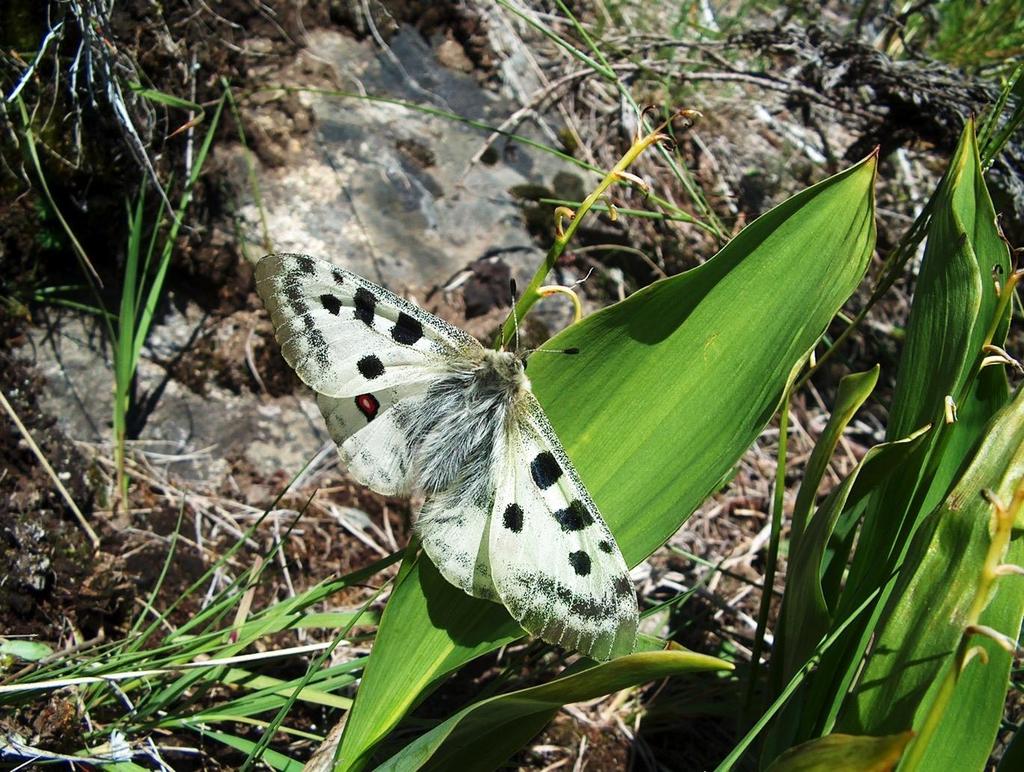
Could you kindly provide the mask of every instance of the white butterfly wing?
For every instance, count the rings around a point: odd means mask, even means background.
[[[343,269],[305,255],[275,254],[262,257],[256,268],[256,287],[269,311],[284,357],[303,381],[318,393],[331,397],[350,397],[407,383],[425,380],[446,368],[446,361],[482,348],[471,336],[381,287]]]
[[[508,447],[496,470],[498,478],[489,529],[488,553],[492,584],[504,605],[526,630],[546,640],[602,660],[633,651],[639,616],[635,590],[619,548],[562,447],[543,410],[530,393],[509,431]]]
[[[426,552],[448,581],[475,596],[502,602],[525,629],[549,641],[602,660],[629,652],[634,644],[638,620],[636,597],[621,553],[533,395],[526,391],[488,455],[475,479],[429,496],[416,523]],[[422,487],[413,466],[409,429],[440,406],[431,401],[430,387],[467,363],[481,361],[484,349],[471,336],[357,275],[311,257],[292,253],[265,256],[256,268],[257,289],[269,311],[284,357],[305,383],[318,392],[318,404],[352,477],[384,495],[405,495]]]
[[[402,385],[355,396],[339,398],[318,395],[317,401],[332,437],[338,445],[340,459],[352,477],[361,483],[384,495],[409,496],[415,487],[410,476],[410,450],[404,429],[409,411],[417,409],[431,380],[426,380]]]
[[[256,288],[267,307],[284,357],[303,381],[318,393],[318,403],[344,462],[355,479],[386,496],[410,493],[409,452],[402,426],[430,384],[446,373],[450,362],[481,348],[474,338],[377,285],[329,263],[299,254],[272,254],[261,259],[256,268]]]
[[[489,531],[492,526],[491,517],[493,494],[483,501],[474,501],[454,493],[441,493],[433,496],[426,501],[417,517],[416,532],[420,537],[424,551],[447,581],[474,597],[501,602],[492,580]]]

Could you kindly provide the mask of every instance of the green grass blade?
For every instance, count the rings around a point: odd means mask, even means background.
[[[360,614],[365,613],[389,583],[386,582],[364,601],[354,618],[343,628],[337,631],[332,642],[316,657],[310,661],[305,675],[297,682],[292,691],[269,724],[259,743],[254,746],[241,770],[244,772],[260,761],[264,752],[269,748],[269,744],[274,734],[283,724],[300,692],[313,682],[321,668],[335,649],[349,633],[357,622]]]
[[[569,328],[550,342],[551,348],[579,348],[576,357],[536,356],[529,366],[535,390],[631,566],[659,547],[719,483],[773,415],[787,382],[863,275],[874,247],[873,188],[874,157],[801,193],[755,221],[715,257],[693,271],[657,283]],[[342,741],[342,761],[355,768],[432,683],[461,664],[523,634],[501,606],[469,597],[442,580],[429,562],[420,559],[397,586],[384,613],[375,646]]]
[[[715,658],[690,652],[661,651],[630,655],[559,678],[545,684],[486,699],[460,711],[409,745],[377,768],[378,772],[399,772],[412,769],[423,770],[489,769],[497,768],[541,729],[562,705],[594,699],[603,695],[653,680],[696,671],[728,670],[731,666]]]
[[[538,151],[578,168],[588,170],[600,176],[606,171],[587,162],[539,141],[500,128],[481,121],[465,117],[455,113],[401,99],[328,89],[283,87],[259,90],[253,93],[281,92],[292,94],[307,93],[342,99],[354,99],[374,103],[391,105],[472,127],[509,140]],[[707,232],[714,234],[720,241],[725,239],[725,234],[721,229],[708,224],[685,212],[678,206],[665,198],[652,194],[646,196],[646,203],[657,207],[666,213],[669,218],[687,222]],[[676,173],[684,176],[690,173],[683,170]],[[686,185],[691,186],[695,184],[691,181]],[[677,168],[673,159],[673,168]]]
[[[616,77],[614,71],[606,65],[599,62],[556,33],[539,19],[531,14],[525,12],[523,8],[503,0],[497,0],[498,4],[508,12],[514,15],[535,29],[572,57],[582,63],[607,80],[614,81]]]
[[[138,282],[135,304],[136,311],[143,307],[143,295],[146,285],[144,279],[150,275],[152,262],[160,232],[166,207],[166,199],[161,195],[156,214],[152,221],[153,224],[141,272],[143,280]],[[135,323],[139,322],[136,317]]]
[[[116,338],[111,341],[113,358],[115,384],[112,421],[119,506],[127,508],[128,478],[125,472],[127,429],[127,416],[131,405],[132,389],[137,363],[133,355],[135,348],[137,298],[145,277],[139,275],[139,265],[144,222],[145,186],[140,189],[134,210],[128,209],[128,221],[129,229],[124,271],[122,279]]]
[[[995,103],[987,110],[985,118],[978,132],[978,138],[982,167],[986,170],[1024,118],[1024,64],[1019,64],[1004,85]],[[999,129],[999,122],[1006,105],[1011,96],[1015,96],[1015,104],[1007,121]]]
[[[102,285],[100,278],[86,252],[59,208],[50,190],[38,151],[36,137],[28,111],[22,99],[19,95],[16,99],[22,124],[22,130],[25,141],[25,150],[28,155],[46,201],[61,225],[71,244],[82,271],[98,302],[101,301],[100,289]],[[113,335],[112,329],[107,330]]]
[[[145,602],[146,608],[153,608],[170,570],[172,565],[172,560],[176,553],[177,543],[180,536],[185,510],[185,501],[183,500],[179,506],[177,519],[168,544],[167,553],[159,574],[151,589]],[[141,612],[136,617],[127,635],[124,636],[123,642],[127,644],[128,641],[135,640],[145,617]]]
[[[779,411],[778,429],[779,437],[776,455],[776,465],[770,513],[768,546],[765,555],[762,589],[750,658],[751,666],[748,672],[744,710],[748,710],[752,704],[756,686],[761,677],[762,655],[774,593],[775,577],[778,564],[785,499],[789,416],[796,372],[793,372],[787,384]]]
[[[210,715],[227,716],[249,716],[279,709],[299,686],[299,680],[287,681],[267,676],[261,676],[239,668],[229,668],[220,680],[220,684],[235,684],[254,691],[239,698],[205,708],[196,714],[160,722],[159,726],[168,727],[186,723],[193,724],[208,720]],[[357,669],[360,663],[356,660],[329,671],[321,671],[309,685],[299,690],[296,701],[342,709],[349,709],[352,699],[332,694],[330,690],[343,688],[356,680],[355,676],[347,672],[340,678],[334,677],[342,668],[346,671]]]
[[[823,661],[810,695],[805,695],[804,727],[794,740],[806,740],[830,731],[844,696],[856,677],[883,605],[893,589],[895,576],[914,532],[923,518],[944,499],[979,442],[988,419],[1007,401],[1006,375],[998,368],[987,368],[976,376],[982,345],[995,325],[997,343],[1005,334],[1007,320],[994,320],[999,303],[993,275],[1009,276],[1009,254],[996,228],[994,211],[983,179],[972,125],[968,123],[946,174],[934,198],[927,245],[917,283],[886,436],[894,440],[932,423],[932,432],[907,461],[876,491],[866,514],[857,549],[836,616],[840,619],[882,587],[879,605],[853,630],[845,646],[837,646]],[[944,407],[947,394],[959,404],[959,420],[952,424],[945,423]]]
[[[709,204],[698,182],[684,163],[678,163],[674,153],[659,145],[659,151],[674,175],[698,210],[707,230],[714,234],[720,244],[728,240],[728,233],[719,220],[714,210]],[[599,46],[591,36],[584,25],[576,18],[567,4],[561,0],[556,0],[558,7],[581,39],[585,42],[597,61],[602,75],[610,74],[623,100],[629,104],[636,114],[640,115],[642,110],[635,100],[632,91],[618,76]],[[565,42],[548,28],[541,25],[538,19],[537,24],[547,36]],[[667,107],[663,109],[663,119],[671,123],[671,112]]]
[[[953,656],[971,613],[991,539],[992,506],[980,493],[990,489],[997,498],[1008,503],[1024,484],[1024,389],[1011,404],[994,417],[981,448],[945,503],[929,516],[915,536],[892,599],[882,615],[884,621],[863,674],[837,725],[841,731],[877,734],[912,729],[919,730],[942,683],[941,674],[954,665]],[[921,769],[982,769],[989,754],[1002,713],[1012,656],[992,641],[978,638],[987,651],[988,663],[975,658],[963,673],[944,723],[927,750]],[[1024,596],[1017,576],[998,580],[995,598],[980,620],[1016,641],[1024,612]],[[1020,565],[1024,560],[1024,538],[1017,536],[1002,561]]]
[[[209,729],[197,729],[196,731],[201,735],[215,740],[244,753],[251,753],[256,746],[254,742],[227,733]],[[300,762],[276,751],[270,750],[264,750],[261,760],[271,768],[280,772],[302,772],[304,765]]]
[[[131,91],[152,102],[172,107],[193,111],[200,114],[200,122],[204,113],[204,108],[199,104],[156,89],[148,88],[143,86],[139,83],[130,83],[129,87]]]
[[[840,382],[834,408],[827,424],[818,440],[806,465],[802,482],[793,508],[790,535],[791,553],[795,553],[799,548],[800,539],[810,518],[816,495],[829,463],[847,426],[877,384],[880,368],[876,365],[872,370],[845,376]]]
[[[204,138],[196,155],[190,175],[180,199],[173,221],[166,236],[162,252],[152,279],[145,303],[138,318],[135,343],[132,360],[137,361],[152,321],[163,286],[179,229],[192,198],[194,187],[201,173],[218,127],[227,98],[225,93],[218,102]]]

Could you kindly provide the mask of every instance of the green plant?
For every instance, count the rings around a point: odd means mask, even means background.
[[[216,574],[229,571],[232,561],[264,521],[262,516],[167,607],[158,610],[154,604],[176,560],[181,523],[180,515],[160,575],[127,636],[75,651],[73,657],[62,651],[26,654],[22,649],[5,648],[4,652],[31,663],[0,679],[0,705],[11,710],[55,690],[75,688],[84,714],[118,716],[93,725],[84,736],[85,747],[74,755],[49,754],[54,760],[101,765],[111,769],[142,770],[132,759],[160,759],[160,747],[135,743],[135,738],[176,730],[194,733],[249,753],[256,745],[231,727],[269,726],[259,715],[299,703],[344,710],[352,701],[336,693],[355,682],[363,661],[360,657],[322,668],[323,659],[314,657],[305,675],[286,680],[264,676],[255,671],[268,656],[246,650],[285,631],[327,629],[335,634],[334,643],[278,649],[271,657],[294,657],[331,650],[344,639],[360,641],[353,627],[375,624],[377,615],[367,610],[369,601],[353,612],[320,612],[316,610],[329,597],[378,573],[399,558],[397,554],[357,571],[321,582],[283,603],[273,604],[246,617],[237,615],[281,546],[279,542],[204,602],[203,591]],[[285,755],[269,750],[264,759],[276,769],[297,769],[300,765]],[[172,625],[172,617],[188,604],[196,608],[185,624]],[[289,735],[321,741],[321,735],[284,727]],[[38,751],[20,740],[27,756]],[[194,705],[199,696],[213,694],[201,705]],[[133,706],[129,712],[120,711],[125,699]]]
[[[217,103],[208,127],[191,166],[176,208],[171,212],[169,224],[164,220],[168,199],[161,188],[159,207],[151,222],[146,220],[144,181],[133,208],[128,206],[128,236],[118,312],[116,316],[106,309],[100,287],[99,277],[83,246],[62,214],[49,188],[38,150],[38,142],[31,115],[19,96],[17,102],[22,123],[20,128],[25,148],[45,202],[70,242],[97,305],[91,307],[53,296],[54,290],[42,292],[39,298],[98,314],[103,321],[111,346],[114,370],[113,433],[117,497],[114,505],[127,508],[129,480],[125,468],[128,415],[133,407],[135,377],[142,349],[149,332],[163,289],[177,237],[192,199],[194,188],[202,172],[229,93],[227,84]],[[198,125],[206,115],[201,106],[154,90],[138,87],[137,92],[145,98],[161,104],[192,109],[197,115],[190,125]]]
[[[117,327],[111,330],[115,385],[113,411],[113,424],[117,488],[119,505],[127,508],[129,480],[125,472],[125,459],[128,415],[133,406],[133,387],[142,347],[148,335],[163,288],[178,234],[192,198],[194,187],[201,173],[216,131],[228,94],[226,89],[216,107],[187,179],[176,210],[171,215],[171,222],[163,233],[165,205],[162,198],[152,223],[145,221],[145,187],[141,188],[134,209],[128,209],[128,237]],[[144,240],[147,229],[150,237]]]
[[[581,349],[576,358],[535,358],[530,373],[540,398],[612,527],[628,561],[633,565],[659,546],[722,479],[776,410],[781,398],[834,313],[860,281],[872,251],[874,156],[806,191],[759,219],[703,267],[658,283],[566,330],[549,345]],[[294,603],[276,604],[238,626],[229,618],[260,573],[262,562],[215,596],[202,612],[158,643],[149,643],[173,607],[154,614],[154,619],[99,656],[64,662],[38,670],[5,692],[14,700],[74,678],[96,679],[84,702],[93,711],[114,699],[99,683],[116,677],[120,690],[132,696],[133,711],[92,739],[132,736],[169,727],[202,727],[205,734],[284,770],[296,763],[267,745],[278,730],[295,732],[283,722],[296,699],[327,699],[315,691],[325,673],[315,658],[304,677],[282,684],[235,671],[234,658],[261,637],[300,624],[295,614],[356,578],[324,583]],[[354,703],[330,703],[350,711],[339,752],[340,768],[365,767],[378,744],[419,700],[459,666],[522,635],[500,606],[470,598],[444,582],[430,563],[409,549],[376,632],[371,656],[343,670],[345,679],[358,667],[365,668]],[[470,763],[467,731],[495,761],[509,754],[564,702],[675,673],[731,667],[727,662],[669,647],[661,640],[643,636],[638,653],[599,667],[583,661],[558,681],[470,706],[392,760],[401,768],[409,758],[450,767]],[[259,691],[211,708],[191,709],[195,699],[218,684],[259,685]],[[209,722],[258,720],[265,733],[259,742],[206,726]],[[132,215],[132,252],[145,261],[138,204]],[[591,200],[622,175],[608,174]],[[212,666],[192,666],[198,656],[212,659]],[[385,563],[358,574],[372,577]],[[135,318],[129,303],[121,318]],[[142,305],[138,289],[129,302]],[[271,721],[254,716],[276,711]],[[201,579],[182,598],[196,593]]]
[[[570,362],[551,357],[532,360],[530,372],[535,390],[614,533],[628,563],[635,564],[661,545],[720,481],[773,414],[785,390],[837,309],[860,281],[874,246],[873,201],[874,157],[804,192],[757,220],[716,256],[698,269],[655,284],[567,329],[549,343],[554,348],[578,348]],[[464,662],[518,638],[521,633],[499,606],[470,598],[442,581],[428,560],[409,557],[386,609],[340,748],[340,769],[365,767],[376,745],[430,686]],[[532,302],[527,288],[520,311]],[[411,649],[409,630],[418,631]]]
[[[944,769],[954,762],[979,769],[989,754],[1001,711],[1012,645],[1024,611],[1024,595],[1011,587],[1024,555],[1008,524],[1020,518],[1023,478],[1020,396],[1010,405],[1004,368],[1014,362],[1002,351],[1016,282],[985,186],[973,123],[967,125],[951,166],[925,213],[887,262],[879,287],[887,287],[922,238],[928,237],[886,443],[871,450],[850,476],[817,507],[814,496],[845,426],[874,389],[879,370],[850,376],[839,391],[834,417],[811,458],[794,514],[786,595],[766,681],[755,666],[747,674],[748,693],[770,704],[721,767],[730,768],[759,743],[763,763],[777,769],[844,763],[852,769],[869,757],[907,769]],[[719,482],[795,384],[808,378],[807,358],[828,322],[861,278],[873,247],[873,158],[787,201],[755,222],[706,265],[643,290],[563,331],[549,345],[580,350],[577,357],[537,359],[530,372],[536,390],[631,564],[660,545]],[[520,635],[500,608],[466,597],[440,579],[428,560],[409,555],[385,613],[338,751],[338,769],[363,769],[382,740],[420,699],[460,665]],[[492,763],[511,752],[543,722],[480,704],[480,713],[467,709],[386,762],[398,769],[472,765],[482,736]],[[516,310],[527,311],[547,270],[541,268]],[[771,555],[781,550],[781,501],[777,498]],[[969,720],[950,708],[953,693],[976,706]],[[612,172],[584,203],[573,224],[616,175]],[[986,651],[968,670],[979,634]],[[926,592],[936,595],[935,604],[919,604]]]
[[[1019,410],[1009,406],[1000,342],[1005,336],[1016,278],[995,225],[972,125],[968,125],[949,172],[922,215],[888,257],[869,301],[825,353],[833,355],[902,272],[924,237],[928,239],[887,443],[874,447],[841,485],[816,506],[816,491],[845,427],[874,389],[879,370],[848,376],[836,398],[834,414],[807,468],[788,541],[782,529],[785,442],[781,449],[769,563],[787,546],[789,557],[785,602],[766,674],[754,664],[734,683],[737,710],[747,693],[751,730],[720,765],[723,770],[757,754],[774,769],[862,765],[868,758],[909,769],[948,769],[954,747],[978,769],[990,752],[1010,658],[989,646],[987,667],[957,673],[975,650],[969,640],[991,620],[1012,636],[1020,627],[1022,595],[1010,588],[1022,545],[1004,525],[1015,516],[1022,468],[1010,450],[1019,445]],[[807,360],[831,318],[860,281],[874,246],[872,158],[792,198],[756,221],[706,265],[659,283],[567,329],[549,346],[580,349],[574,358],[537,358],[529,370],[538,395],[619,541],[628,562],[636,563],[659,546],[719,483],[781,403],[783,435],[789,395],[820,369]],[[429,562],[410,551],[395,584],[337,753],[337,769],[363,769],[382,753],[382,743],[420,700],[462,664],[515,640],[521,633],[500,608],[469,598],[443,582]],[[507,757],[552,714],[542,701],[533,713],[515,708],[526,695],[513,694],[469,706],[386,760],[385,768],[454,768],[476,764],[485,748],[489,765]],[[958,513],[968,500],[972,551],[959,563],[955,591],[934,574],[950,557],[933,546],[943,538],[941,506]],[[610,173],[584,202],[516,307],[519,318],[537,300],[541,283],[575,225],[616,176]],[[933,621],[929,608],[915,608],[923,584],[969,614]],[[562,45],[568,54],[608,79],[616,77],[592,40],[577,28],[590,50]],[[947,709],[953,692],[980,707],[968,720]],[[926,642],[931,670],[908,673],[905,665]],[[543,688],[552,706],[574,697],[556,681]],[[990,159],[1015,126],[1013,117],[986,148]],[[1002,101],[985,132],[992,139]],[[888,648],[868,645],[879,636],[892,640]],[[763,641],[769,594],[757,633]],[[982,489],[993,489],[992,504],[981,497]],[[645,637],[641,650],[658,645]]]
[[[933,200],[926,251],[918,281],[885,444],[873,449],[840,487],[815,508],[811,504],[825,467],[811,459],[794,514],[789,575],[772,663],[771,697],[796,684],[791,698],[772,723],[762,755],[767,762],[794,745],[831,734],[878,735],[914,729],[902,769],[981,768],[989,753],[1001,713],[1009,659],[993,629],[1016,638],[1024,608],[1024,596],[1009,577],[996,583],[988,565],[993,560],[1006,566],[1006,576],[1024,560],[1020,538],[1012,540],[1002,510],[1016,506],[1024,486],[1021,462],[1021,395],[1010,404],[1004,367],[1011,362],[1001,350],[1016,282],[984,183],[973,125],[969,123],[948,171]],[[831,455],[837,434],[872,390],[876,376],[848,379],[830,428],[817,447],[822,461]],[[990,664],[957,673],[967,662],[962,650],[977,635],[993,638],[983,658]],[[953,687],[959,704],[975,702],[970,716],[948,710]]]
[[[933,56],[967,70],[990,69],[1009,71],[1024,53],[1024,22],[1019,5],[1015,0],[994,0],[983,4],[965,0],[941,0],[934,3],[910,4],[901,20],[904,26],[900,33],[900,45],[926,50]]]

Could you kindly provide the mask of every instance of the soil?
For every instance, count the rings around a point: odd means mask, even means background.
[[[59,640],[74,628],[90,639],[106,626],[124,622],[126,613],[124,586],[92,556],[90,543],[78,526],[49,474],[43,470],[23,435],[8,419],[0,427],[0,452],[5,462],[0,478],[0,564],[8,566],[0,592],[0,626],[9,635],[37,636],[43,640]],[[5,356],[0,373],[0,389],[75,501],[89,515],[93,498],[87,461],[70,440],[57,428],[55,419],[40,412],[35,396],[44,384],[40,375],[30,373],[22,364]]]

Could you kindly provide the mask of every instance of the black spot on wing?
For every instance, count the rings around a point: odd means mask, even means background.
[[[516,502],[508,505],[503,516],[503,526],[514,533],[520,533],[522,529],[524,520],[523,517],[524,514],[522,509]]]
[[[299,269],[303,274],[312,275],[316,273],[316,266],[315,262],[311,257],[305,256],[299,256],[296,260]]]
[[[564,532],[579,531],[593,523],[593,518],[579,499],[572,501],[568,507],[554,512],[553,516],[559,524]]]
[[[320,301],[324,309],[328,311],[331,314],[336,316],[339,315],[342,304],[338,298],[329,294],[324,294],[320,296]]]
[[[384,367],[380,359],[375,355],[370,354],[359,360],[357,364],[357,368],[364,378],[371,380],[376,378],[384,373]]]
[[[327,369],[330,365],[330,358],[325,338],[319,330],[315,329],[309,329],[306,333],[306,340],[317,363],[323,369]]]
[[[375,307],[377,299],[373,293],[362,287],[356,290],[354,297],[355,313],[355,318],[361,321],[368,326],[372,326]]]
[[[591,558],[585,551],[579,550],[569,554],[569,561],[575,572],[578,576],[586,576],[590,574],[591,570]]]
[[[334,281],[337,285],[342,286],[344,283],[344,278],[342,274],[336,269],[332,269],[331,274]]]
[[[613,581],[613,587],[616,595],[620,597],[635,595],[635,589],[627,574],[619,574]]]
[[[282,293],[287,301],[290,308],[295,315],[300,316],[307,313],[310,310],[305,302],[305,297],[299,285],[286,278]]]
[[[538,487],[542,489],[546,489],[554,485],[562,474],[562,470],[555,458],[550,452],[545,451],[538,454],[531,463],[531,473],[534,480]]]
[[[391,335],[394,340],[401,344],[411,345],[423,337],[423,329],[421,323],[413,317],[404,312],[400,312],[397,321],[391,330]]]
[[[553,578],[540,573],[526,573],[516,578],[517,583],[531,593],[552,601],[559,601],[566,606],[571,614],[586,619],[599,622],[616,618],[619,613],[618,607],[608,593],[592,596],[578,592]]]
[[[606,554],[611,554],[614,550],[614,545],[610,542],[606,540],[601,540],[598,544],[599,549]]]

